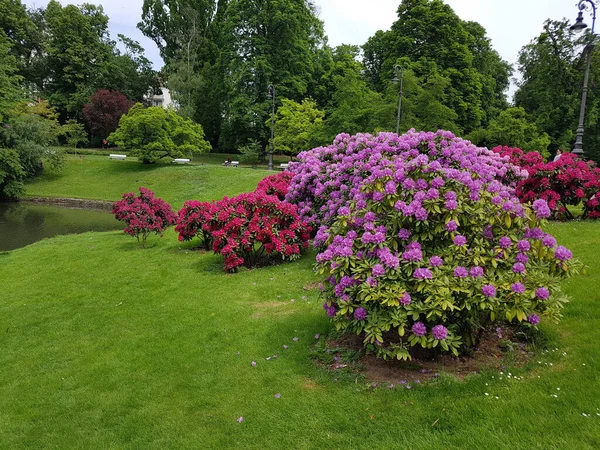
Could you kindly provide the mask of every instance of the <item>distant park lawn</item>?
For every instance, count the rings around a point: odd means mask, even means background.
[[[180,208],[186,200],[192,199],[205,201],[230,196],[253,190],[261,179],[273,173],[263,168],[254,169],[246,167],[223,167],[215,157],[211,157],[214,164],[204,164],[197,162],[187,165],[174,165],[166,163],[148,165],[138,162],[136,158],[128,157],[126,161],[109,160],[107,156],[75,155],[68,155],[65,170],[58,174],[45,173],[27,184],[27,197],[53,197],[82,198],[100,200],[119,200],[124,192],[136,191],[139,186],[147,187],[169,202],[176,208]]]

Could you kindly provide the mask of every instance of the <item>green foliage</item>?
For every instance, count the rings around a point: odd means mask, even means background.
[[[499,111],[507,106],[505,91],[509,83],[510,65],[504,61],[492,47],[483,27],[476,23],[462,21],[449,6],[441,0],[403,0],[398,9],[398,18],[389,31],[379,31],[363,45],[365,70],[365,75],[370,87],[383,93],[393,76],[393,67],[401,60],[405,69],[411,69],[419,81],[417,85],[425,90],[419,103],[433,100],[433,108],[438,118],[426,127],[431,128],[435,123],[443,123],[452,130],[470,132],[489,122]],[[427,122],[428,108],[415,110],[420,121]],[[427,98],[427,93],[432,84],[438,92],[435,99]],[[419,123],[415,120],[403,128],[418,127]],[[418,92],[411,92],[410,86],[406,95],[420,96]]]
[[[303,99],[301,104],[292,100],[286,99],[281,99],[282,104],[277,110],[275,120],[275,130],[274,147],[276,152],[282,152],[289,155],[297,155],[299,152],[311,149],[319,144],[316,138],[321,132],[324,114],[324,111],[318,109],[315,101],[308,99]],[[266,125],[270,125],[270,118]]]
[[[201,125],[195,124],[189,119],[185,119],[172,110],[159,107],[151,107],[147,108],[138,103],[131,108],[127,114],[122,116],[118,129],[109,136],[108,140],[130,151],[144,163],[155,163],[165,157],[175,158],[190,156],[195,153],[205,153],[210,151],[210,144],[204,140],[204,135]]]
[[[0,28],[0,118],[0,124],[8,118],[13,107],[22,95],[19,85],[21,78],[16,74],[17,70],[17,61],[15,57],[10,54],[10,50],[11,46],[9,41]]]
[[[16,150],[0,148],[0,198],[16,199],[24,193],[24,186],[23,181],[25,178],[26,174],[20,162],[19,155]]]
[[[227,98],[220,140],[221,145],[225,148],[235,148],[250,138],[257,139],[265,147],[268,140],[269,129],[265,124],[270,113],[272,103],[267,99],[269,83],[275,85],[277,98],[287,98],[298,102],[305,98],[313,75],[313,65],[318,49],[324,41],[322,24],[316,16],[315,6],[310,2],[302,0],[233,0],[228,5],[226,29],[230,39],[228,43],[228,59],[224,62],[226,94]]]
[[[68,120],[65,124],[61,126],[58,132],[59,140],[63,142],[67,146],[76,148],[82,145],[82,146],[88,143],[88,136],[84,125],[80,123],[75,120]]]
[[[207,138],[215,147],[219,141],[225,96],[225,64],[229,57],[230,37],[227,32],[226,23],[226,10],[229,2],[225,0],[144,0],[142,11],[142,20],[137,27],[148,37],[156,43],[166,64],[165,77],[167,85],[181,108],[182,115],[193,119],[202,125]]]
[[[39,175],[43,169],[42,158],[45,156],[49,146],[56,143],[58,126],[56,121],[44,118],[34,114],[28,114],[26,115],[20,115],[14,118],[9,122],[7,127],[0,131],[0,146],[7,148],[15,149],[19,155],[19,159],[23,169],[28,177]]]
[[[79,115],[83,106],[95,90],[95,86],[103,67],[111,57],[112,51],[108,39],[108,18],[105,14],[102,7],[89,4],[85,4],[80,7],[70,5],[63,7],[55,0],[51,0],[48,4],[45,14],[49,34],[46,46],[47,56],[48,83],[45,89],[49,94],[50,103],[62,113],[70,117],[75,117]]]
[[[505,110],[500,113],[498,117],[494,118],[486,129],[478,130],[470,135],[469,139],[477,145],[484,146],[490,148],[500,145],[504,146],[521,148],[524,152],[536,151],[546,158],[550,156],[548,149],[552,139],[544,132],[540,132],[538,127],[530,118],[523,108],[519,107],[514,107]]]
[[[263,154],[261,147],[259,142],[255,140],[250,140],[248,143],[240,147],[239,150],[241,154],[240,161],[245,164],[250,164],[254,165],[259,163]]]
[[[550,152],[555,153],[557,149],[568,149],[573,141],[580,107],[584,60],[578,58],[578,52],[586,38],[578,38],[569,30],[570,22],[566,20],[558,21],[549,20],[544,23],[543,32],[520,50],[518,64],[522,80],[514,97],[515,105],[524,109],[543,132],[548,134],[551,141]]]

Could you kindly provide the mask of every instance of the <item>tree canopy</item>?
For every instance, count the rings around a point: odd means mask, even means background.
[[[145,107],[141,104],[137,103],[120,119],[119,126],[116,131],[109,135],[108,140],[130,151],[145,164],[154,163],[165,157],[174,158],[189,157],[195,153],[205,153],[211,150],[210,144],[204,140],[204,133],[201,126],[179,115],[173,110],[160,107]]]

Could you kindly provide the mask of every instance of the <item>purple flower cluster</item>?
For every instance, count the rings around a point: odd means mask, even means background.
[[[512,243],[512,241],[510,237],[506,236],[502,237],[501,237],[498,242],[500,247],[504,249],[506,249],[510,247]]]
[[[457,266],[454,270],[453,274],[455,277],[462,278],[466,278],[468,275],[469,274],[467,269],[461,266]]]
[[[448,336],[448,331],[446,327],[442,325],[437,325],[432,328],[432,334],[435,339],[440,340],[445,340]]]
[[[572,258],[572,252],[565,247],[563,246],[558,246],[555,251],[554,255],[557,260],[562,261],[566,261]]]
[[[409,244],[406,248],[402,255],[402,259],[406,261],[413,262],[417,262],[422,261],[423,257],[421,245],[416,241]]]
[[[530,314],[528,317],[528,322],[532,324],[533,326],[537,326],[538,325],[540,321],[540,317],[536,314]]]
[[[520,294],[524,293],[526,289],[524,285],[522,283],[518,282],[513,284],[512,283],[511,290],[514,292],[518,294]]]
[[[433,278],[433,274],[429,269],[425,268],[419,268],[414,271],[413,275],[415,279],[431,279]]]
[[[461,235],[458,235],[454,237],[453,242],[456,246],[462,246],[466,245],[467,241],[466,237]]]
[[[430,259],[430,265],[433,267],[439,267],[443,265],[443,260],[441,257],[437,256],[432,256]]]
[[[450,220],[445,226],[445,229],[450,232],[453,232],[457,230],[458,229],[458,225],[457,224],[454,220]]]
[[[539,287],[541,288],[536,289],[536,297],[541,300],[547,300],[549,297],[550,293],[548,289],[544,287]]]
[[[427,328],[426,327],[422,322],[415,322],[412,327],[411,330],[414,335],[420,337],[424,336],[427,332]]]
[[[392,174],[392,169],[396,170],[392,182],[388,179],[383,186],[383,191],[370,194],[371,199],[379,201],[386,195],[394,195],[401,191],[424,192],[421,200],[412,205],[408,203],[403,214],[414,216],[418,220],[426,220],[427,212],[420,203],[425,200],[436,198],[435,192],[428,192],[430,188],[439,189],[446,185],[446,179],[452,179],[467,186],[472,198],[479,198],[479,193],[494,181],[495,195],[504,195],[509,199],[515,199],[512,187],[504,187],[500,181],[507,179],[510,173],[515,180],[524,176],[521,170],[496,153],[484,148],[479,148],[447,131],[429,132],[417,132],[412,130],[401,136],[392,133],[345,135],[338,135],[332,145],[303,152],[298,155],[299,163],[291,163],[289,169],[295,175],[290,184],[286,198],[288,202],[297,204],[300,217],[316,229],[322,224],[330,225],[338,214],[338,210],[353,201],[359,202],[365,199],[361,186]],[[414,180],[406,173],[423,166],[440,173],[429,183],[423,179]],[[455,191],[449,191],[444,198],[445,209],[454,210],[459,205]],[[420,148],[426,148],[428,153],[421,153]]]
[[[337,308],[335,306],[331,305],[330,307],[327,302],[323,304],[323,308],[326,312],[328,317],[332,318],[336,316],[337,312]]]
[[[354,315],[355,319],[360,320],[364,320],[367,318],[368,314],[365,308],[359,307],[354,311]]]
[[[489,284],[488,285],[484,285],[482,288],[482,292],[485,297],[491,298],[495,297],[497,293],[495,285]]]
[[[411,304],[411,297],[408,292],[404,292],[400,298],[399,301],[401,305],[406,306]]]
[[[551,211],[546,201],[542,199],[534,200],[533,205],[532,205],[538,219],[541,219],[550,217],[551,213]]]

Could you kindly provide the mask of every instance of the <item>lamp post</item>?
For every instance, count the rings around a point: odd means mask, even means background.
[[[400,87],[397,112],[396,130],[396,134],[399,134],[399,130],[401,113],[401,107],[403,92],[403,82],[404,68],[403,66],[395,65],[394,68],[394,75],[392,81],[394,84],[398,84],[398,73],[400,73]]]
[[[271,134],[269,155],[268,170],[273,171],[273,161],[274,139],[274,132],[275,110],[275,88],[273,84],[268,84],[268,95],[272,100],[271,124]]]
[[[586,45],[584,51],[588,51],[585,73],[579,121],[578,127],[576,131],[576,141],[574,145],[573,152],[582,158],[584,153],[583,148],[584,122],[587,96],[588,90],[588,85],[592,54],[594,49],[594,32],[596,17],[596,6],[595,1],[589,0],[580,0],[578,4],[579,12],[575,23],[569,28],[574,32],[578,33],[584,30],[588,26],[583,21],[583,11],[591,7],[592,13],[592,22],[591,33],[592,37],[590,43]]]

